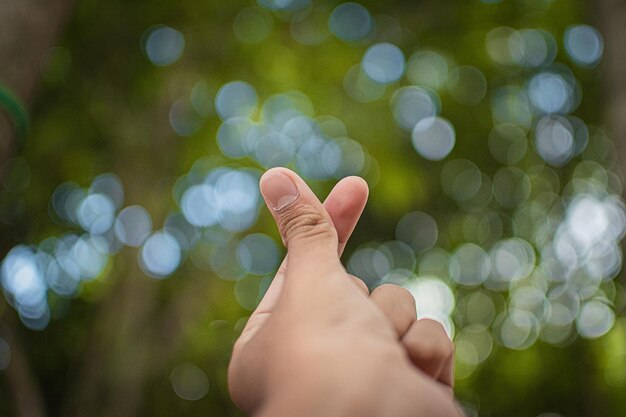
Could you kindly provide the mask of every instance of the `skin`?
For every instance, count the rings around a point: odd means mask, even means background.
[[[461,416],[453,397],[453,346],[441,325],[431,320],[417,320],[415,301],[408,291],[395,285],[381,285],[370,294],[362,282],[346,272],[340,261],[340,255],[361,214],[367,198],[367,184],[361,179],[352,176],[339,182],[322,205],[302,179],[286,168],[274,168],[265,173],[260,182],[261,191],[279,229],[288,253],[265,297],[252,315],[234,347],[229,370],[229,389],[234,402],[249,415],[257,417],[319,416],[434,417]]]

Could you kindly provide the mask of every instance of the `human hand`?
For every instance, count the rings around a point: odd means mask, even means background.
[[[414,417],[459,416],[452,397],[452,344],[439,324],[428,320],[416,320],[414,300],[406,290],[390,285],[381,286],[370,295],[361,281],[349,275],[341,265],[339,256],[361,213],[367,196],[367,187],[362,180],[354,178],[345,179],[336,186],[323,206],[302,180],[290,170],[278,168],[267,172],[261,179],[261,191],[279,227],[288,255],[266,295],[250,319],[234,349],[229,371],[229,385],[232,397],[241,409],[256,416],[375,416]]]

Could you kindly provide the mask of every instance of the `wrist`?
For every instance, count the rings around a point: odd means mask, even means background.
[[[288,377],[279,379],[288,383],[274,382],[269,385],[264,401],[253,417],[346,417],[358,415],[364,417],[369,417],[359,409],[369,398],[373,398],[373,392],[366,392],[370,384],[359,384],[358,377],[345,370],[338,372],[341,368],[333,364],[329,366],[328,362],[318,366],[309,361],[312,366],[302,367]]]
[[[302,417],[347,417],[362,414],[358,414],[357,398],[350,400],[344,395],[339,396],[334,393],[330,395],[314,394],[308,393],[303,390],[296,392],[287,392],[275,395],[266,402],[252,417],[291,417],[295,416]]]
[[[267,395],[262,405],[252,417],[349,417],[358,416],[363,417],[400,416],[396,409],[399,400],[398,394],[405,391],[408,385],[404,376],[405,370],[395,366],[394,360],[383,363],[376,361],[368,362],[360,361],[360,366],[342,368],[341,364],[331,361],[332,365],[326,362],[324,366],[310,366],[304,371],[301,367],[297,375],[292,374],[286,379],[290,384],[277,384],[267,391]],[[344,362],[351,361],[344,358]]]

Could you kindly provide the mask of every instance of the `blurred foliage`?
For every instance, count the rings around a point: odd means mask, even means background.
[[[239,415],[227,396],[226,372],[231,346],[277,266],[280,238],[253,185],[265,168],[282,163],[301,171],[321,198],[343,175],[362,175],[371,186],[370,201],[344,256],[348,268],[372,286],[388,281],[406,285],[417,297],[419,312],[442,320],[457,343],[457,394],[470,416],[621,416],[626,414],[626,326],[623,288],[619,280],[624,218],[612,144],[603,130],[601,37],[585,24],[593,15],[592,3],[579,0],[403,1],[344,3],[321,1],[109,1],[80,0],[60,44],[49,51],[42,75],[44,87],[32,113],[34,125],[26,147],[6,166],[0,195],[5,301],[0,304],[0,316],[25,354],[50,415]],[[46,296],[37,315],[25,307],[7,276],[37,257]],[[15,414],[7,377],[0,382],[0,415]],[[125,242],[119,231],[138,233],[136,245]],[[0,346],[0,370],[11,344]],[[119,209],[134,206],[125,224]],[[7,258],[25,262],[10,270]],[[114,196],[122,184],[123,202]]]

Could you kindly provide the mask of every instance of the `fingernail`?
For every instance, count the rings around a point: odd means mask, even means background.
[[[299,192],[296,186],[289,177],[279,172],[266,175],[261,184],[261,191],[266,200],[275,211],[278,211],[293,203],[299,197]]]

